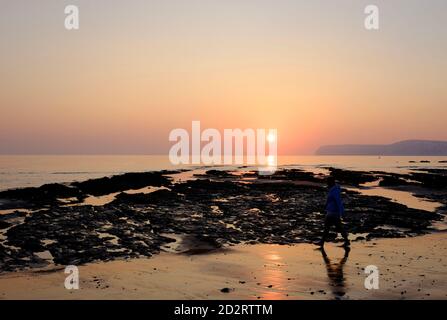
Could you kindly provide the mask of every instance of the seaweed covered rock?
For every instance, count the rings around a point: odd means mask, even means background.
[[[170,180],[161,172],[143,172],[141,173],[127,173],[110,177],[105,177],[96,179],[92,179],[82,182],[75,182],[71,184],[78,188],[83,193],[99,196],[126,190],[143,188],[149,186],[166,186],[170,184]]]

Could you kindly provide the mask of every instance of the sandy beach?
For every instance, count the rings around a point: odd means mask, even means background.
[[[0,299],[300,299],[447,299],[447,239],[445,215],[445,169],[426,172],[391,173],[379,171],[356,171],[328,168],[315,172],[298,169],[282,168],[267,178],[243,168],[239,170],[204,170],[131,173],[67,184],[50,184],[35,188],[14,189],[1,192],[0,237]],[[314,244],[321,239],[324,215],[320,210],[326,196],[324,177],[330,171],[344,186],[343,196],[347,211],[345,225],[350,234],[351,250],[345,251],[332,231],[323,252]],[[67,275],[63,272],[68,264],[79,267],[79,289],[67,290],[64,285]],[[378,267],[379,289],[365,289],[368,266]]]
[[[375,241],[354,243],[345,264],[340,264],[345,250],[333,244],[326,244],[326,251],[331,261],[329,266],[324,262],[321,252],[311,244],[283,245],[251,245],[237,246],[197,255],[178,254],[163,252],[150,259],[135,259],[88,264],[80,267],[80,290],[68,290],[64,288],[65,273],[63,268],[48,268],[39,270],[5,273],[0,276],[0,299],[7,299],[447,299],[447,233],[438,233],[415,238],[395,239],[383,239]],[[368,265],[376,265],[380,270],[379,290],[368,290],[363,286],[366,275],[363,269]],[[228,294],[220,291],[224,288],[229,288]]]

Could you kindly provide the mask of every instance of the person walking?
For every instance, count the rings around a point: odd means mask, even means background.
[[[344,239],[344,247],[349,249],[350,243],[348,238],[348,234],[344,228],[342,223],[342,219],[345,213],[343,204],[341,196],[341,189],[332,175],[327,178],[327,185],[329,189],[325,207],[326,213],[324,225],[324,231],[322,239],[319,245],[323,248],[328,236],[330,228],[333,226],[335,227],[337,232],[341,233]]]

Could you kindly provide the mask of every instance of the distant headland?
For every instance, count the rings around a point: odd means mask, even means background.
[[[406,140],[386,145],[370,145],[356,144],[334,145],[329,145],[321,146],[316,152],[317,155],[368,155],[401,156],[447,156],[447,141],[416,140]]]

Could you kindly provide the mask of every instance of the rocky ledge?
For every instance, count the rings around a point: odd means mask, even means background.
[[[175,242],[176,235],[186,235],[213,248],[242,243],[253,244],[257,243],[288,244],[317,241],[321,237],[326,191],[322,175],[317,175],[297,169],[283,169],[270,176],[259,175],[254,171],[228,171],[210,170],[184,182],[173,182],[173,175],[181,173],[172,171],[132,173],[68,184],[53,184],[40,187],[11,190],[0,192],[0,209],[18,209],[10,213],[0,215],[0,271],[10,271],[30,267],[39,267],[54,263],[62,265],[85,263],[98,260],[104,261],[119,258],[148,257],[167,247],[170,242]],[[413,209],[381,197],[364,196],[357,192],[343,190],[346,209],[346,227],[356,240],[369,240],[374,238],[415,236],[429,232],[432,222],[443,219],[447,206],[435,212]],[[356,186],[379,179],[388,183],[415,183],[434,188],[439,198],[446,199],[442,184],[445,178],[433,179],[431,175],[445,176],[445,173],[419,172],[411,176],[374,172],[358,172],[328,168],[343,184]],[[103,205],[84,205],[83,200],[90,196],[102,196],[115,193],[111,201]],[[125,192],[150,186],[163,187],[150,192]]]

